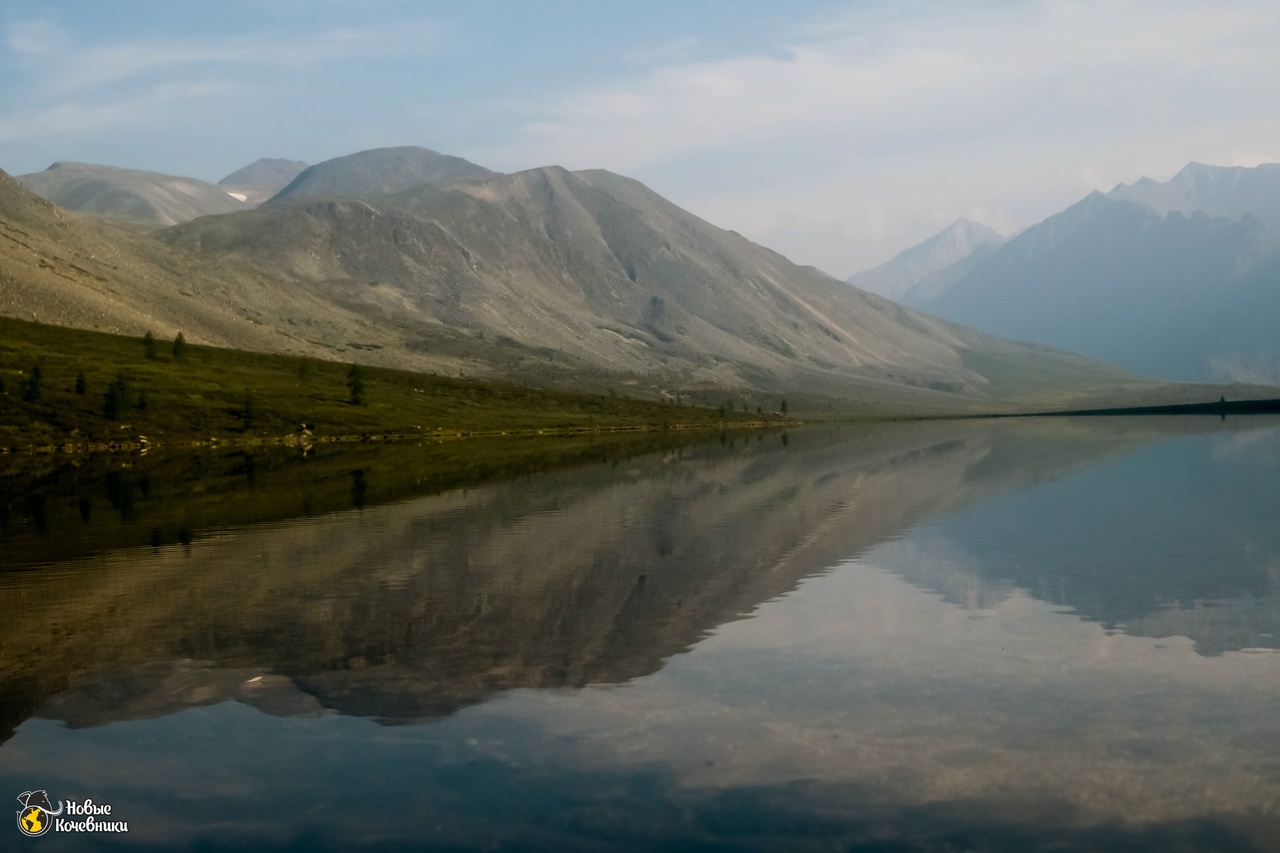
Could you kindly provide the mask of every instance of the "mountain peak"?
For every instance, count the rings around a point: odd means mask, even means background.
[[[300,161],[276,158],[261,158],[237,170],[218,181],[218,185],[234,187],[238,189],[253,188],[278,191],[286,186],[308,167],[307,163]]]
[[[478,181],[497,177],[497,173],[458,157],[444,154],[419,146],[401,146],[367,150],[331,159],[307,168],[277,194],[272,201],[305,196],[331,196],[362,197],[399,192],[423,185]]]
[[[993,229],[964,217],[960,217],[946,228],[924,241],[901,252],[891,260],[875,268],[854,274],[846,280],[848,284],[898,301],[909,291],[926,278],[967,257],[980,247],[998,245],[1006,239]]]

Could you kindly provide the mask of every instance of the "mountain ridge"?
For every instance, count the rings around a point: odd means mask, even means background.
[[[221,187],[193,178],[102,165],[58,161],[44,171],[16,177],[26,188],[65,209],[106,217],[146,228],[166,227],[204,215],[235,212],[244,209],[244,203],[230,195]]]
[[[774,252],[706,222],[670,203],[637,181],[602,170],[573,172],[554,166],[443,186],[426,184],[398,193],[351,198],[279,199],[252,212],[188,223],[157,235],[169,243],[208,255],[230,257],[350,304],[473,332],[534,350],[547,347],[615,372],[657,372],[669,383],[734,385],[781,389],[799,384],[832,391],[851,382],[875,386],[907,385],[924,392],[981,393],[988,380],[965,364],[961,350],[991,345],[969,333],[855,290],[824,274],[802,269]]]
[[[335,196],[360,198],[405,190],[425,184],[435,184],[492,178],[499,174],[459,157],[444,154],[419,146],[371,149],[330,159],[306,168],[280,190],[271,201],[275,203],[302,197]]]

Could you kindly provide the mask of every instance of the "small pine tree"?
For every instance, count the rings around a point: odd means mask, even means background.
[[[783,399],[780,406],[780,412],[785,415],[788,411],[787,401]]]
[[[186,345],[185,336],[180,330],[174,339],[171,352],[173,360],[177,361],[182,359]]]
[[[75,393],[79,396],[84,396],[87,392],[87,381],[86,376],[83,370],[80,370],[77,375],[75,382]]]
[[[26,402],[36,402],[40,400],[42,392],[42,370],[37,363],[32,369],[24,383],[23,383],[21,399]]]
[[[349,400],[352,405],[362,405],[364,399],[365,389],[362,371],[358,364],[353,364],[350,369],[347,375],[346,382],[350,393]]]
[[[120,380],[116,379],[109,383],[104,397],[103,412],[104,418],[108,420],[119,420],[124,398],[124,389]]]
[[[726,415],[726,406],[722,403],[719,407],[718,411],[719,413],[719,417],[723,419]]]

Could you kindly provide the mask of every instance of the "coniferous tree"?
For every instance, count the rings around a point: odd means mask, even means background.
[[[109,420],[119,420],[124,398],[124,389],[120,380],[116,379],[109,383],[104,397],[103,416]]]
[[[349,399],[352,405],[360,405],[363,403],[365,391],[363,375],[359,365],[353,364],[348,372],[346,381],[350,393]]]
[[[186,345],[185,336],[180,330],[174,339],[171,352],[173,360],[180,360],[183,356]]]
[[[781,402],[780,411],[783,415],[787,414],[788,409],[786,400],[784,398]]]
[[[22,399],[26,402],[35,402],[39,401],[42,391],[42,372],[40,367],[37,363],[32,369],[27,378],[24,382],[22,390]]]
[[[143,341],[145,354],[148,359],[156,359],[156,344],[154,336],[149,330],[144,334]]]
[[[84,371],[80,370],[77,375],[75,383],[75,393],[80,396],[84,396],[87,391],[87,380]]]
[[[122,369],[116,373],[115,379],[108,385],[104,398],[103,415],[110,420],[118,420],[129,398],[130,390],[128,378]]]

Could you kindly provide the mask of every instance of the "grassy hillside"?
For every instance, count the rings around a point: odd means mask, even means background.
[[[322,440],[345,436],[456,435],[462,433],[562,433],[614,429],[707,428],[760,421],[758,414],[714,409],[633,400],[614,394],[593,395],[542,391],[516,385],[442,377],[367,366],[358,367],[359,383],[351,375],[352,365],[186,344],[176,355],[173,340],[155,340],[149,351],[142,338],[119,336],[0,318],[0,449],[60,444],[174,444],[216,440],[256,441],[289,435]]]

